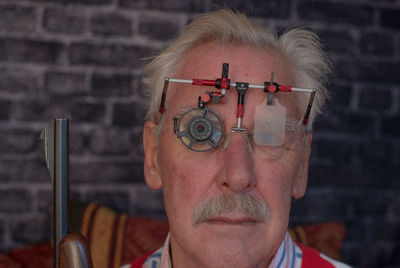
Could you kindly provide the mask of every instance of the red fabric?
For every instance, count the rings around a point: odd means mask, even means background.
[[[120,264],[128,264],[142,256],[163,246],[164,243],[167,236],[169,227],[167,222],[159,220],[135,217],[129,216],[127,220],[125,225],[123,246],[121,260]]]
[[[16,249],[8,253],[7,256],[11,259],[18,263],[18,266],[11,266],[9,267],[38,268],[51,268],[54,266],[53,259],[53,249],[49,243],[42,243],[40,244],[33,245],[20,249]]]
[[[132,268],[141,268],[143,264],[149,256],[155,252],[157,250],[154,250],[150,252],[139,258],[132,262],[131,267]]]
[[[296,244],[299,246],[302,251],[302,268],[315,268],[313,267],[320,268],[335,268],[333,265],[326,260],[321,257],[319,252],[316,250],[312,248],[303,245],[299,243]]]

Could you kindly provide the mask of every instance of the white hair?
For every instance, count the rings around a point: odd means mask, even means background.
[[[289,60],[293,67],[296,87],[311,88],[316,88],[317,90],[306,131],[311,131],[312,124],[317,114],[321,113],[322,108],[329,93],[326,87],[327,75],[331,71],[330,62],[322,49],[317,35],[305,29],[295,28],[287,31],[280,36],[269,29],[249,19],[243,14],[231,10],[223,9],[197,16],[184,30],[178,38],[147,65],[143,81],[146,96],[149,101],[145,120],[150,120],[159,125],[157,132],[158,136],[162,119],[159,108],[165,77],[172,77],[185,53],[197,45],[212,42],[237,45],[248,45],[260,48],[272,48],[279,52]],[[307,99],[302,100],[306,105]]]

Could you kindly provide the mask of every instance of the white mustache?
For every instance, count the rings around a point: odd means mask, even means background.
[[[207,220],[211,218],[220,216],[224,214],[234,213],[232,212],[240,213],[245,215],[267,223],[271,222],[270,221],[271,215],[269,206],[265,202],[264,200],[245,194],[224,194],[212,198],[198,205],[195,209],[193,215],[193,221],[194,225],[198,224]]]

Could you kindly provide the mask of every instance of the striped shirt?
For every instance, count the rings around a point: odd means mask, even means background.
[[[293,241],[287,232],[277,252],[268,267],[269,268],[301,268],[303,260],[303,253],[300,247],[295,243]],[[169,242],[170,236],[168,233],[164,246],[152,253],[143,263],[142,268],[172,268],[170,252],[170,244]],[[336,268],[350,268],[350,266],[344,264],[336,261],[320,253],[319,256],[326,261]],[[123,268],[129,268],[132,266],[130,264],[120,267]]]

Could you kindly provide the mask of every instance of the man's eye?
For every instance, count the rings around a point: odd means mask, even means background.
[[[248,133],[249,140],[253,148],[259,148],[259,150],[266,151],[274,151],[278,150],[284,146],[284,145],[279,146],[271,145],[262,145],[255,143],[254,139],[254,135],[253,132],[249,132],[251,133]]]

